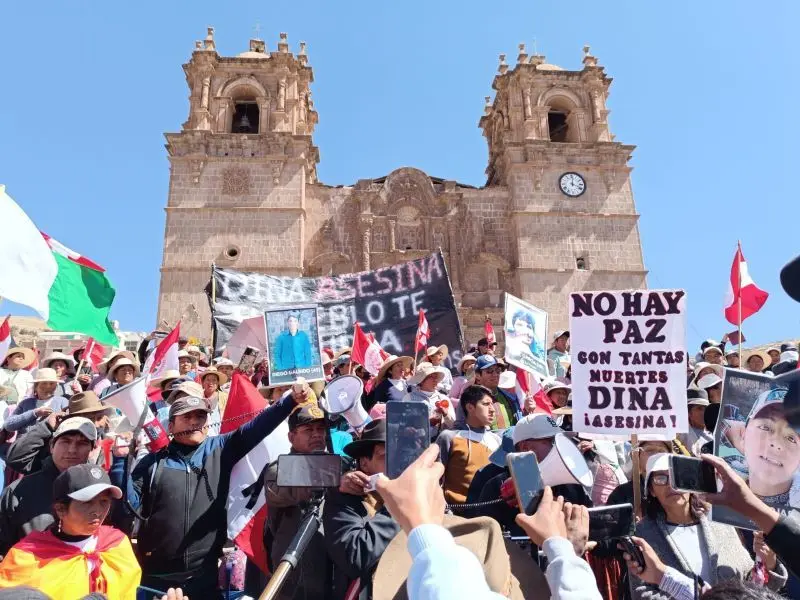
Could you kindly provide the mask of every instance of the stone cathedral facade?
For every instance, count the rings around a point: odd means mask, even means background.
[[[197,44],[189,62],[183,66],[189,89],[189,115],[180,132],[166,134],[170,173],[158,317],[172,324],[182,317],[182,332],[209,340],[210,314],[205,294],[211,263],[240,270],[290,276],[337,275],[401,263],[443,249],[467,342],[475,342],[482,334],[484,315],[491,315],[499,332],[505,290],[550,312],[550,332],[567,327],[567,293],[574,290],[629,289],[647,287],[629,164],[634,147],[617,142],[609,129],[607,103],[611,79],[585,46],[582,69],[571,71],[546,63],[542,55],[527,55],[523,44],[513,67],[503,54],[479,126],[489,145],[485,185],[479,189],[404,166],[379,179],[363,179],[346,186],[331,186],[317,180],[318,149],[314,144],[314,130],[319,118],[310,93],[313,75],[303,42],[293,54],[284,33],[273,52],[260,40],[251,40],[249,50],[231,58],[217,54],[212,27],[206,38]]]

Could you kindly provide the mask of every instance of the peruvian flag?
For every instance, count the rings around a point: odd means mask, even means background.
[[[518,398],[526,398],[533,397],[536,405],[536,413],[540,412],[552,416],[552,406],[550,401],[536,376],[529,372],[522,369],[516,369],[516,393]]]
[[[741,322],[759,311],[765,303],[770,294],[758,288],[749,274],[747,263],[743,255],[740,242],[731,269],[730,282],[726,297],[726,306],[724,312],[726,320],[732,324],[741,327]]]
[[[491,319],[487,314],[485,318],[484,329],[484,337],[486,337],[488,341],[489,345],[496,343],[496,338]]]
[[[264,573],[268,573],[267,556],[263,540],[264,527],[267,516],[266,498],[263,483],[263,470],[280,455],[289,453],[291,448],[288,438],[288,424],[285,420],[266,438],[232,467],[227,504],[227,535]],[[267,402],[244,374],[237,370],[233,373],[231,386],[219,434],[225,434],[248,422],[267,406]]]
[[[385,352],[377,342],[373,336],[365,334],[357,321],[354,327],[354,334],[352,354],[352,358],[353,362],[363,365],[366,370],[373,375],[377,375],[383,362],[390,356]]]
[[[82,361],[87,365],[91,366],[93,372],[97,372],[100,364],[102,362],[105,355],[105,348],[93,338],[89,338],[88,342],[84,348],[82,356]]]
[[[0,326],[0,361],[12,344],[12,339],[10,325],[10,316],[9,314]]]
[[[157,387],[149,386],[151,380],[161,377],[168,370],[178,370],[179,366],[178,355],[179,351],[180,323],[179,321],[173,330],[164,338],[159,343],[154,350],[148,357],[142,370],[148,384],[147,396],[152,400],[158,400],[161,396],[161,390]]]
[[[419,315],[418,330],[416,335],[415,350],[417,353],[421,350],[427,347],[429,335],[429,325],[425,315],[424,310],[420,310]]]

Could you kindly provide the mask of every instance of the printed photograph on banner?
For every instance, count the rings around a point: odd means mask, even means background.
[[[504,325],[505,331],[505,352],[504,357],[507,362],[522,369],[547,377],[546,337],[548,316],[546,312],[506,292],[505,297]]]
[[[317,306],[298,306],[290,308],[283,308],[265,311],[268,353],[269,379],[271,385],[290,384],[298,377],[302,377],[309,381],[324,380],[324,374],[322,365]]]
[[[795,370],[775,378],[765,375],[733,369],[725,369],[723,379],[722,404],[715,434],[715,454],[725,460],[748,484],[751,490],[765,503],[784,514],[793,509],[800,509],[800,436],[787,420],[787,405],[797,407],[800,402],[798,395],[800,384],[800,371]],[[755,523],[726,507],[713,506],[712,520],[747,529],[756,529]]]
[[[686,365],[688,359],[685,349],[686,298],[683,290],[572,292],[569,300],[572,384],[573,428],[576,432],[602,434],[627,440],[634,433],[648,440],[671,440],[678,434],[688,432]]]

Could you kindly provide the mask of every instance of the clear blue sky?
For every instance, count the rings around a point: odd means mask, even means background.
[[[497,4],[483,1],[327,2],[91,2],[5,3],[0,10],[0,56],[4,57],[0,98],[0,180],[42,230],[105,266],[118,291],[112,314],[126,329],[149,330],[155,322],[168,176],[163,131],[178,131],[187,114],[187,88],[181,67],[209,24],[215,26],[218,51],[227,56],[245,50],[257,22],[270,50],[276,50],[279,31],[288,31],[292,52],[304,39],[315,74],[313,93],[320,120],[314,139],[321,151],[320,179],[329,184],[348,184],[410,164],[436,176],[483,186],[487,149],[477,125],[501,52],[514,64],[520,41],[532,52],[534,38],[549,62],[577,70],[585,42],[614,79],[610,101],[612,130],[620,141],[636,145],[633,180],[650,286],[688,290],[690,345],[732,329],[722,318],[722,305],[737,238],[741,238],[754,280],[772,294],[764,310],[745,323],[745,333],[755,344],[798,335],[800,308],[781,292],[778,269],[800,250],[796,232],[800,206],[797,201],[798,98],[796,25],[800,20],[800,2],[679,1],[666,2],[528,1]],[[29,313],[5,303],[1,312]]]

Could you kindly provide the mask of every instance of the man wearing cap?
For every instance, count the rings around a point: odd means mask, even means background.
[[[94,425],[97,431],[97,440],[103,439],[109,426],[109,416],[114,415],[114,409],[101,403],[93,392],[88,391],[76,394],[70,398],[66,412],[54,412],[28,429],[24,435],[18,437],[9,448],[7,458],[7,464],[16,471],[23,474],[29,474],[41,469],[44,462],[50,455],[50,441],[60,422],[66,417],[82,417],[90,420]],[[92,454],[89,462],[105,466],[105,456],[96,448]]]
[[[372,575],[385,549],[401,529],[389,513],[382,500],[376,491],[353,493],[339,489],[328,496],[323,514],[323,526],[328,554],[336,566],[333,600],[342,600],[347,597],[368,600],[372,597]],[[344,448],[345,453],[357,461],[359,471],[368,477],[385,472],[386,420],[376,419],[367,424],[358,440],[353,441]],[[350,587],[357,585],[358,595],[349,595]]]
[[[286,329],[280,333],[276,342],[274,351],[273,362],[276,370],[280,371],[305,368],[311,367],[313,359],[310,339],[307,333],[299,329],[299,322],[300,312],[293,311],[288,314]]]
[[[477,347],[476,358],[480,356],[487,355],[494,356],[497,346],[497,342],[489,342],[488,338],[485,337],[478,340]]]
[[[201,395],[176,398],[169,407],[168,431],[172,438],[168,446],[158,452],[146,455],[135,467],[127,487],[128,500],[145,518],[139,531],[137,553],[143,572],[143,585],[158,589],[180,586],[189,597],[212,598],[217,586],[217,567],[226,537],[226,508],[231,473],[235,464],[270,434],[290,414],[296,403],[304,403],[307,399],[307,391],[286,393],[282,399],[233,432],[212,437],[206,434],[209,407]]]
[[[97,432],[91,421],[82,417],[73,417],[64,420],[55,431],[50,442],[51,456],[45,459],[41,469],[14,482],[7,487],[0,498],[0,554],[5,555],[14,544],[32,531],[43,531],[55,521],[52,512],[52,495],[53,483],[59,474],[72,466],[86,463],[97,439]]]
[[[551,347],[548,351],[547,357],[548,369],[550,376],[556,378],[565,378],[570,363],[569,346],[570,331],[556,331],[553,335],[553,342]]]
[[[264,533],[265,546],[272,563],[269,568],[274,568],[287,549],[302,522],[305,508],[313,495],[312,488],[282,487],[277,485],[278,464],[277,459],[266,468],[264,478],[267,506],[267,520]],[[283,587],[279,598],[287,600],[293,598],[324,598],[326,590],[330,589],[332,570],[327,569],[328,560],[323,541],[323,532],[319,530],[298,564]],[[288,419],[291,452],[304,454],[326,452],[326,435],[328,423],[322,410],[316,404],[310,403],[295,410]],[[340,490],[350,493],[362,494],[368,478],[362,473],[354,471],[343,475]]]
[[[505,429],[515,424],[522,416],[522,407],[516,395],[503,390],[499,388],[499,378],[505,367],[492,355],[482,355],[477,358],[475,369],[475,384],[488,388],[492,394],[495,402],[495,422],[492,426],[492,430]]]
[[[14,411],[5,421],[4,428],[8,431],[23,434],[39,420],[45,419],[52,413],[64,410],[68,404],[67,398],[55,395],[59,381],[55,371],[49,368],[38,368],[33,383],[33,395],[21,401],[16,407]]]
[[[688,449],[694,453],[695,447],[699,449],[704,444],[713,440],[713,434],[706,430],[704,417],[707,408],[710,404],[707,393],[705,390],[692,387],[687,390],[687,395],[689,430],[687,434],[678,434],[678,440]]]

